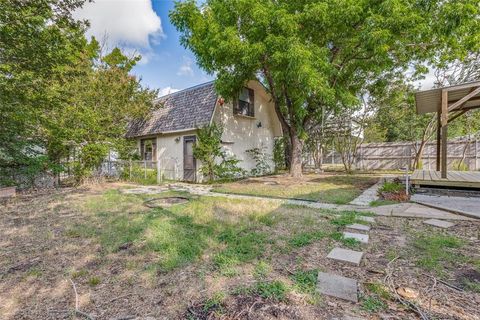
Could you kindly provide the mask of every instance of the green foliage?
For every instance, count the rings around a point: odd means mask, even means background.
[[[387,181],[379,188],[378,192],[397,192],[405,190],[405,186],[402,184],[398,182],[393,182]]]
[[[468,171],[469,169],[468,165],[463,161],[455,160],[454,160],[451,165],[454,169],[454,170],[459,171]]]
[[[285,148],[286,138],[284,137],[279,137],[274,140],[273,156],[273,160],[275,168],[274,167],[275,172],[278,172],[286,169]]]
[[[325,237],[326,236],[325,232],[321,231],[315,231],[311,232],[303,232],[295,234],[289,241],[289,244],[294,247],[302,247],[310,244],[315,241],[319,240]]]
[[[414,241],[414,245],[416,252],[417,259],[416,260],[417,265],[429,270],[433,270],[440,274],[443,272],[444,268],[459,262],[461,262],[461,255],[455,252],[455,250],[463,246],[464,242],[460,239],[454,236],[439,234],[420,234]]]
[[[176,3],[170,15],[171,20],[181,34],[181,43],[195,54],[198,63],[206,72],[217,75],[216,87],[223,96],[231,99],[248,80],[260,79],[271,94],[284,131],[288,133],[291,144],[291,172],[300,175],[303,144],[309,134],[308,129],[317,124],[323,106],[327,113],[350,110],[359,106],[359,96],[362,91],[385,85],[383,79],[405,71],[412,65],[418,74],[426,73],[428,63],[451,61],[468,53],[478,51],[479,43],[478,0],[444,1],[429,2],[413,0],[399,1],[378,1],[346,2],[342,0],[287,1],[257,0],[234,1],[228,0],[209,0],[199,3],[194,0],[189,0]]]
[[[86,24],[73,19],[72,12],[83,5],[84,0],[71,0],[21,1],[1,1],[0,8],[0,109],[0,171],[2,178],[6,175],[9,184],[15,183],[13,176],[33,181],[31,177],[46,172],[56,175],[63,169],[63,163],[74,158],[73,169],[77,182],[81,182],[99,163],[106,149],[123,149],[125,129],[130,120],[146,115],[157,92],[141,87],[139,80],[128,74],[140,57],[127,57],[116,47],[110,52],[101,52],[101,46],[93,37],[89,42],[85,37]],[[39,156],[48,158],[39,165]]]
[[[372,313],[376,313],[381,311],[387,308],[387,304],[381,300],[381,299],[374,295],[370,296],[368,296],[362,299],[361,305],[363,309],[367,311]]]
[[[312,269],[314,270],[309,270],[305,271],[301,270],[295,272],[291,277],[295,284],[295,288],[300,292],[310,294],[314,294],[316,289],[317,280],[318,274],[318,270],[316,269]]]
[[[88,279],[88,284],[92,287],[94,287],[100,284],[101,282],[100,278],[96,276],[93,276]]]
[[[197,160],[201,161],[202,165],[200,171],[205,178],[206,176],[208,183],[218,179],[231,179],[242,176],[244,173],[242,169],[238,167],[239,160],[231,156],[227,156],[226,152],[222,149],[221,140],[223,132],[223,128],[214,123],[207,125],[197,130],[197,140],[193,150],[194,155]]]
[[[262,146],[261,148],[254,148],[244,151],[248,154],[254,159],[256,164],[255,166],[256,167],[251,170],[251,175],[256,176],[260,176],[270,174],[272,171],[270,166],[269,161],[270,160],[268,155],[265,151],[265,147]]]
[[[256,293],[262,297],[262,298],[275,300],[280,301],[284,301],[288,290],[286,285],[282,281],[276,280],[275,281],[267,282],[261,281],[256,284]]]
[[[236,228],[230,227],[232,228],[227,228],[219,235],[218,240],[228,246],[226,248],[214,256],[214,262],[217,268],[219,268],[222,274],[227,275],[234,275],[235,273],[234,267],[240,263],[250,261],[259,257],[262,255],[267,239],[266,235],[262,233],[247,229],[239,230]]]

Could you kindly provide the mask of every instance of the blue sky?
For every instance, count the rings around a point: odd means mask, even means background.
[[[173,7],[173,1],[166,0],[162,1],[153,1],[153,9],[161,19],[163,30],[165,37],[160,40],[158,44],[154,44],[153,48],[156,54],[147,64],[139,65],[134,70],[135,74],[140,75],[146,85],[156,88],[168,88],[181,89],[214,79],[196,66],[194,55],[182,46],[179,41],[179,34],[175,28],[169,21],[168,13]]]
[[[172,0],[97,0],[93,3],[88,3],[80,10],[75,13],[76,18],[89,20],[91,26],[87,34],[107,43],[107,47],[119,46],[126,52],[133,52],[140,53],[144,59],[134,68],[133,73],[142,78],[142,83],[151,88],[160,89],[163,94],[170,93],[214,79],[198,68],[192,53],[181,46],[179,40],[179,34],[170,22],[168,14],[175,4]]]

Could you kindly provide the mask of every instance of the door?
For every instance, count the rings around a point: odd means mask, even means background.
[[[183,168],[184,174],[184,180],[187,181],[195,182],[196,180],[196,159],[194,158],[193,151],[193,147],[196,141],[196,137],[194,136],[185,136],[184,139],[184,161],[183,165],[184,169]]]

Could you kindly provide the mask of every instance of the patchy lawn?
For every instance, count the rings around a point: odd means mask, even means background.
[[[479,317],[480,249],[478,234],[479,222],[464,221],[445,232],[423,224],[421,220],[384,217],[376,217],[378,223],[370,233],[371,243],[367,246],[341,236],[346,224],[360,222],[357,212],[343,212],[339,217],[330,212],[274,202],[230,199],[219,197],[200,197],[170,192],[157,195],[127,195],[118,191],[125,186],[105,185],[87,189],[71,189],[19,197],[0,209],[0,311],[3,319],[73,319],[75,302],[73,282],[78,293],[79,309],[97,319],[137,318],[207,319],[326,319],[340,317],[346,312],[368,319],[377,319],[379,315],[404,319],[417,319],[417,315],[395,299],[395,288],[409,287],[419,295],[412,301],[432,318],[475,319]],[[356,305],[317,294],[315,290],[318,271],[332,272],[357,279],[360,284],[361,301]],[[366,251],[364,262],[359,268],[326,259],[328,252],[335,246]],[[145,199],[179,195],[189,199],[188,203],[175,205],[165,209],[145,207]]]
[[[217,192],[238,194],[300,199],[339,204],[346,204],[358,197],[363,191],[378,181],[378,177],[374,175],[355,174],[351,175],[341,174],[326,173],[324,174],[307,174],[300,178],[293,178],[288,176],[280,175],[255,178],[250,178],[235,182],[215,185],[213,191]]]

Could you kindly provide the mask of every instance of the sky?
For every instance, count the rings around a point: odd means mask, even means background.
[[[151,88],[160,90],[160,95],[171,93],[186,88],[212,80],[212,76],[208,75],[196,65],[194,55],[180,44],[179,34],[170,22],[168,14],[174,5],[173,0],[97,0],[94,2],[88,3],[74,13],[75,18],[89,20],[90,26],[86,36],[94,36],[100,41],[104,41],[109,49],[118,46],[128,53],[139,53],[143,59],[133,68],[133,73],[142,79],[142,84]]]
[[[151,88],[160,90],[160,96],[212,80],[213,76],[207,74],[196,65],[194,55],[180,44],[179,34],[170,22],[168,14],[174,5],[174,0],[97,0],[86,4],[82,9],[75,11],[74,16],[78,19],[85,19],[90,21],[90,28],[87,32],[87,36],[94,36],[100,41],[104,41],[108,48],[119,47],[128,53],[138,53],[142,55],[142,59],[137,66],[133,69],[133,73],[142,79],[142,84]],[[433,86],[433,75],[429,74],[420,84],[424,90]]]

